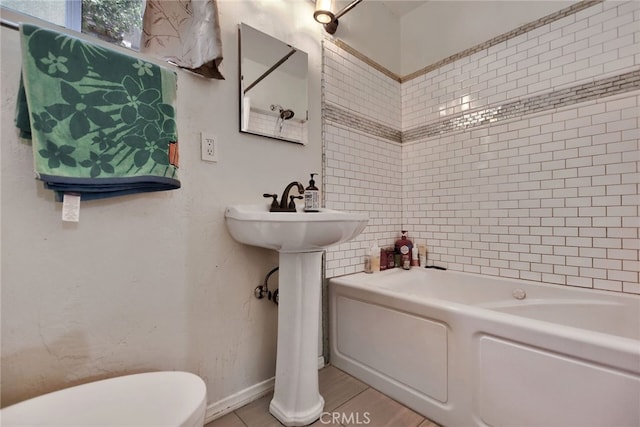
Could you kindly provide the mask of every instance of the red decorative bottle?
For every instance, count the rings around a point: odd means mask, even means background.
[[[408,239],[407,235],[407,231],[403,230],[401,236],[401,238],[396,241],[395,246],[395,252],[400,255],[401,265],[399,265],[408,270],[410,267],[411,252],[413,247],[412,241]]]

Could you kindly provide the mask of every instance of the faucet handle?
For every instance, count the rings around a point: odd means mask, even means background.
[[[271,205],[271,209],[275,208],[279,208],[279,205],[277,201],[277,194],[273,194],[265,193],[263,195],[264,198],[269,198],[269,197],[273,198],[272,204]]]
[[[288,197],[290,197],[290,201],[288,207],[290,209],[296,209],[296,205],[294,201],[294,199],[302,199],[305,197],[301,196],[296,196],[292,195]]]

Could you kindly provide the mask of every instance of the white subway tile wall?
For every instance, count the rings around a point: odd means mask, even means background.
[[[332,42],[326,40],[323,44],[323,98],[325,103],[334,105],[353,112],[384,125],[397,129],[401,121],[401,100],[400,83],[393,80],[356,57],[339,48]]]
[[[405,82],[402,86],[402,130],[406,131],[472,109],[496,107],[503,103],[604,78],[636,70],[640,61],[638,25],[640,3],[635,1],[628,2],[608,1],[593,6],[550,23]]]
[[[638,181],[638,97],[637,93],[618,95],[502,122],[498,125],[487,126],[403,145],[403,222],[418,240],[426,241],[432,262],[455,270],[610,290],[638,293]],[[602,125],[594,125],[594,118],[605,114],[614,116],[612,120]],[[633,117],[631,127],[619,128],[619,123],[630,119],[622,117]]]
[[[288,120],[282,120],[274,113],[260,110],[252,108],[249,117],[248,129],[252,132],[264,135],[272,135],[276,137],[290,140],[306,142],[306,130],[307,122],[294,119]]]
[[[640,2],[600,2],[401,83],[401,122],[379,121],[383,125],[401,129],[401,143],[372,136],[374,129],[367,133],[362,127],[325,118],[324,123],[326,159],[325,179],[328,183],[338,178],[335,173],[350,177],[335,195],[333,188],[325,188],[327,203],[338,196],[347,199],[372,178],[358,173],[366,155],[360,147],[341,169],[328,168],[328,159],[335,152],[352,148],[352,139],[335,139],[335,134],[358,134],[357,142],[379,152],[401,153],[401,180],[391,200],[381,200],[382,205],[358,206],[372,215],[374,230],[366,230],[355,247],[328,252],[327,277],[361,270],[364,252],[377,239],[391,243],[404,228],[416,242],[426,242],[432,262],[454,270],[639,294],[639,198]],[[332,79],[324,79],[325,88],[341,80],[340,73],[356,76],[349,64],[353,58],[327,41],[324,49],[343,61],[324,60],[341,66],[332,70]],[[377,119],[370,106],[359,108],[357,104],[337,103],[336,97],[324,99],[324,109],[339,107]],[[385,174],[397,177],[397,166],[379,164],[373,186],[385,181]],[[386,211],[384,220],[392,229],[380,234],[376,215]],[[380,75],[390,85],[397,84],[391,78]],[[343,89],[332,93],[352,93]]]
[[[327,40],[323,44],[323,140],[324,148],[323,175],[324,201],[327,208],[368,213],[370,219],[367,229],[355,240],[329,249],[326,255],[326,278],[362,271],[365,252],[369,253],[374,241],[381,245],[391,245],[401,225],[402,195],[402,173],[400,136],[400,84]],[[390,135],[384,132],[391,130],[397,133]],[[355,115],[362,119],[356,122]],[[368,133],[361,129],[369,129]]]

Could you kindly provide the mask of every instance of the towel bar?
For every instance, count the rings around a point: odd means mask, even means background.
[[[19,27],[18,23],[4,19],[5,18],[0,18],[0,25],[3,27],[9,28],[14,30],[18,30],[20,28]]]

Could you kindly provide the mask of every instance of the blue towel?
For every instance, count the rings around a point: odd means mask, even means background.
[[[143,192],[178,189],[180,185],[177,175],[178,159],[175,111],[177,77],[175,72],[146,61],[135,58],[68,35],[22,23],[20,27],[22,54],[22,73],[16,111],[16,125],[20,130],[21,136],[32,140],[36,177],[45,182],[45,187],[55,191],[59,200],[64,192],[80,194],[82,200],[110,197]]]

